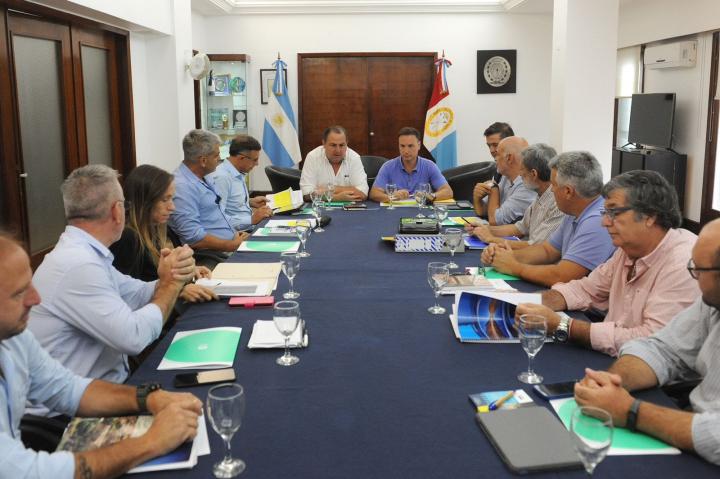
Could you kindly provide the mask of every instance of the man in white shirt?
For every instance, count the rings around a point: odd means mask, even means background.
[[[323,134],[323,144],[310,152],[306,157],[301,175],[300,185],[303,195],[308,195],[318,188],[325,189],[329,183],[334,185],[333,201],[362,201],[367,198],[368,190],[367,177],[359,155],[347,146],[347,132],[342,126],[336,125],[327,128]]]

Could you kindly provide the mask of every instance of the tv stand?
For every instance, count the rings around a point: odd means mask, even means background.
[[[662,175],[677,191],[681,213],[684,209],[684,195],[686,172],[687,155],[678,153],[671,149],[651,149],[647,148],[633,149],[619,148],[613,148],[611,174],[613,176],[632,170],[644,170],[655,171]]]

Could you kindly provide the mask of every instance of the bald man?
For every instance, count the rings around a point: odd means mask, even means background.
[[[575,399],[581,406],[593,406],[609,411],[616,425],[653,436],[684,450],[693,451],[708,461],[720,465],[720,374],[720,247],[720,220],[714,220],[703,228],[693,249],[692,258],[688,265],[688,272],[697,282],[702,294],[691,306],[675,316],[666,327],[649,337],[627,342],[620,350],[620,357],[606,372],[587,369],[586,375],[575,387]],[[701,377],[701,381],[689,395],[691,410],[680,410],[663,407],[634,398],[629,392],[663,385],[684,378],[693,373]]]
[[[20,245],[0,234],[0,381],[5,393],[0,396],[0,478],[43,478],[52,477],[57,479],[117,477],[140,463],[173,450],[181,444],[195,437],[202,406],[201,401],[192,394],[167,392],[160,389],[142,392],[142,387],[116,384],[77,376],[50,357],[27,328],[30,309],[40,303],[40,295],[33,285],[29,258]],[[123,440],[109,446],[85,452],[55,452],[50,454],[25,448],[20,438],[20,423],[26,403],[47,405],[51,410],[68,415],[89,417],[116,416],[149,412],[155,416],[151,427],[144,435]]]
[[[502,140],[498,145],[496,157],[497,172],[503,176],[498,184],[493,180],[483,183],[476,184],[473,193],[474,208],[477,215],[482,217],[486,216],[491,226],[513,224],[522,218],[525,211],[537,197],[537,193],[526,186],[520,174],[522,169],[522,152],[528,147],[528,143],[523,137],[511,136]]]

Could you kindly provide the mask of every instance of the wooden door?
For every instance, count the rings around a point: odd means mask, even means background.
[[[0,227],[15,235],[27,245],[33,266],[39,264],[44,254],[52,249],[65,226],[64,210],[60,190],[61,181],[75,168],[90,163],[106,164],[126,175],[135,165],[128,36],[114,29],[110,31],[66,15],[55,19],[56,12],[29,4],[27,13],[0,7],[0,167]]]
[[[323,129],[337,123],[348,129],[348,145],[362,155],[377,155],[391,158],[398,155],[397,132],[402,126],[413,126],[423,132],[426,110],[432,90],[434,53],[338,53],[334,54],[299,54],[299,105],[300,141],[303,157],[321,143]]]

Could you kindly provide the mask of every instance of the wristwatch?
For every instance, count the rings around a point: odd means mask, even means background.
[[[158,383],[144,383],[136,387],[136,398],[138,406],[140,412],[147,412],[147,399],[149,395],[153,392],[161,389],[161,385]]]
[[[639,409],[641,402],[639,399],[635,399],[632,404],[627,414],[626,424],[626,428],[632,432],[636,432],[637,428],[637,418]]]
[[[572,318],[563,312],[562,312],[557,313],[561,316],[560,322],[555,330],[553,338],[555,342],[561,343],[565,343],[569,340],[570,326],[571,328]]]

